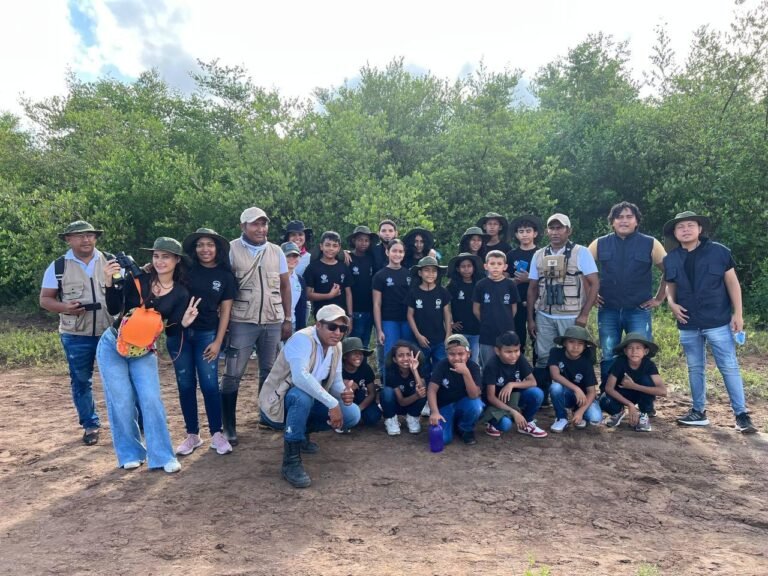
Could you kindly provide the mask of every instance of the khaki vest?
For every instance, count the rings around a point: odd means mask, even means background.
[[[114,317],[108,313],[105,298],[105,288],[104,269],[105,258],[102,252],[95,251],[99,256],[95,263],[92,278],[88,276],[80,265],[65,258],[64,265],[64,271],[61,282],[62,287],[61,302],[78,301],[84,304],[101,303],[101,310],[87,311],[80,315],[60,314],[59,332],[69,334],[83,336],[99,336],[114,322]]]
[[[564,277],[553,279],[547,278],[547,267],[545,263],[545,256],[546,248],[539,249],[534,255],[532,262],[537,268],[539,276],[538,283],[539,294],[536,303],[536,309],[551,315],[576,316],[580,313],[586,300],[586,292],[583,288],[583,275],[578,266],[579,251],[586,248],[577,244],[573,244],[566,268]],[[547,305],[547,287],[557,283],[562,286],[564,301],[563,305]]]
[[[270,420],[276,423],[283,423],[285,419],[284,400],[287,393],[293,385],[290,366],[285,357],[284,352],[281,350],[266,380],[263,384],[259,396],[259,409],[264,412]],[[337,369],[342,356],[342,344],[338,343],[332,350],[333,355],[328,377],[321,383],[325,390],[329,391],[334,380]],[[298,331],[293,337],[306,337],[310,339],[312,346],[312,350],[308,362],[308,371],[311,372],[316,360],[318,343],[314,337],[314,327],[309,327]]]
[[[240,239],[231,240],[232,268],[238,283],[238,291],[233,302],[231,320],[235,322],[245,322],[259,324],[269,324],[280,323],[285,319],[280,288],[280,248],[275,244],[267,243],[266,248],[254,257]]]

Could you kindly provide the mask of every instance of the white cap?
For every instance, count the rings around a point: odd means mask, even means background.
[[[571,228],[571,223],[569,217],[561,213],[556,213],[552,215],[547,219],[547,226],[554,221],[561,223],[564,227]]]
[[[322,307],[316,314],[316,318],[317,322],[327,322],[342,318],[348,323],[348,318],[343,308],[335,304],[331,304]]]
[[[265,218],[268,223],[270,221],[265,212],[261,209],[257,207],[250,207],[242,212],[240,219],[241,224],[253,222],[261,218]]]

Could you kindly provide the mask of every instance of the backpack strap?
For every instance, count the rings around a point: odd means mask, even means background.
[[[63,291],[62,282],[66,263],[65,260],[65,256],[61,256],[54,261],[54,272],[56,280],[58,285],[57,292],[57,299],[61,302]]]

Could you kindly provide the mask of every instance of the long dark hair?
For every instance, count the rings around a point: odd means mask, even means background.
[[[231,264],[229,258],[229,251],[225,249],[221,242],[215,238],[208,236],[201,236],[198,240],[201,238],[210,238],[216,247],[216,257],[215,261],[216,267],[222,268],[228,271],[231,271]],[[192,267],[199,266],[203,266],[200,262],[195,249],[188,254],[192,262]],[[183,257],[178,264],[184,263]],[[174,276],[174,280],[176,280],[175,275]]]
[[[464,284],[464,281],[458,269],[461,262],[460,260],[453,268],[448,271],[449,282],[447,288],[449,289],[453,286],[459,286]],[[473,267],[472,284],[476,284],[480,280],[485,277],[485,273],[483,269],[478,269],[475,259],[467,258],[468,261],[471,262]]]

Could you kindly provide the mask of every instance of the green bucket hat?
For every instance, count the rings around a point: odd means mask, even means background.
[[[86,233],[94,233],[98,238],[103,234],[103,230],[96,229],[89,223],[83,220],[79,220],[69,224],[63,232],[58,233],[58,237],[63,241],[67,235]]]
[[[649,349],[648,358],[651,358],[657,354],[659,350],[658,345],[653,342],[646,339],[644,334],[637,332],[632,332],[625,335],[620,344],[613,349],[614,354],[617,355],[623,354],[626,347],[631,343],[640,343]]]
[[[461,240],[462,241],[467,237],[477,235],[485,238],[486,240],[491,237],[483,231],[483,229],[477,226],[472,226],[465,231],[462,235]]]
[[[176,239],[168,237],[159,237],[154,242],[153,247],[149,248],[141,248],[141,250],[153,252],[156,251],[164,251],[181,257],[184,261],[188,263],[188,257],[184,252],[181,244]]]
[[[417,264],[413,265],[409,270],[413,273],[417,272],[421,268],[432,266],[437,268],[439,274],[447,269],[447,266],[441,266],[435,258],[431,256],[427,256],[420,259]]]
[[[509,232],[509,223],[507,218],[497,213],[493,212],[488,212],[485,216],[481,217],[476,223],[476,225],[484,230],[484,226],[489,219],[495,219],[499,221],[502,228],[499,235],[501,240],[504,241],[508,240]]]
[[[664,236],[670,236],[674,238],[674,228],[678,222],[689,220],[695,221],[706,230],[708,230],[710,226],[710,220],[708,217],[699,215],[692,211],[685,211],[675,215],[675,217],[664,224],[663,231]]]
[[[362,340],[358,337],[349,337],[344,339],[342,343],[342,356],[346,355],[347,353],[355,351],[359,351],[363,353],[366,357],[371,355],[373,351],[364,347]]]
[[[371,231],[369,227],[362,225],[354,228],[353,232],[346,237],[347,242],[350,247],[354,248],[353,241],[356,235],[369,235],[371,247],[379,243],[379,235]]]
[[[466,253],[461,253],[450,260],[448,264],[448,269],[452,272],[457,269],[461,262],[465,260],[471,260],[474,264],[476,271],[484,271],[484,264],[483,260],[479,256],[468,253],[464,252]]]
[[[554,338],[554,343],[561,346],[563,345],[566,339],[582,340],[589,347],[594,348],[595,344],[592,339],[587,329],[580,326],[574,325],[567,328],[564,335]]]
[[[191,234],[184,238],[182,245],[183,251],[191,256],[191,255],[195,254],[196,244],[201,237],[209,237],[215,242],[217,249],[217,257],[221,254],[228,256],[230,248],[230,245],[226,238],[220,235],[214,230],[209,228],[201,227],[196,230],[196,232]]]

